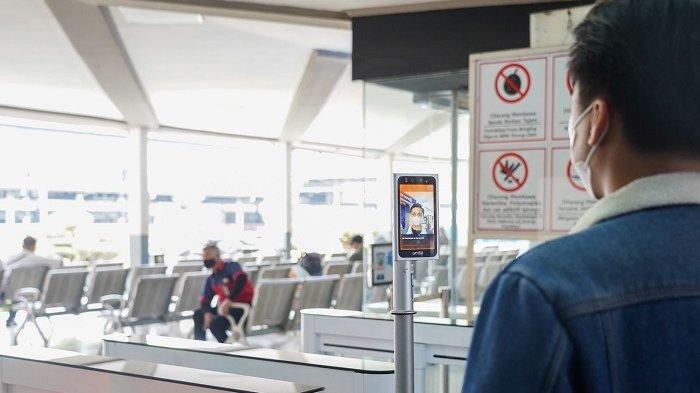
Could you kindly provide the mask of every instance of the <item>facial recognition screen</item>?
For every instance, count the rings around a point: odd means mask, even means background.
[[[374,286],[387,285],[392,283],[393,273],[393,267],[392,244],[390,243],[371,244],[371,262],[372,272],[371,270],[372,278],[371,285]]]
[[[436,178],[432,176],[398,176],[397,181],[397,223],[396,227],[398,243],[397,251],[400,258],[429,258],[437,256],[437,207]]]

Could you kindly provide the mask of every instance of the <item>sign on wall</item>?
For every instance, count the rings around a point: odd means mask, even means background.
[[[471,80],[470,99],[472,111],[471,137],[472,145],[471,185],[476,194],[471,207],[471,234],[484,239],[488,237],[547,238],[565,234],[594,202],[585,191],[569,160],[568,123],[573,88],[567,72],[568,55],[564,47],[554,51],[546,49],[528,49],[472,55],[470,59]]]

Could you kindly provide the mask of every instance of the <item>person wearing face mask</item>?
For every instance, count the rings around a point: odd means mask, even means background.
[[[471,344],[462,392],[698,392],[700,356],[700,226],[700,25],[700,0],[609,0],[598,2],[574,31],[575,41],[570,53],[569,73],[574,85],[569,131],[571,160],[587,191],[599,201],[580,218],[569,235],[543,244],[510,263],[489,287],[482,301]]]
[[[193,314],[194,328],[194,335],[196,340],[205,340],[207,328],[218,342],[224,342],[227,338],[227,331],[229,327],[229,322],[227,318],[217,314],[217,309],[211,306],[213,298],[218,296],[218,309],[223,310],[228,310],[237,323],[242,315],[242,310],[226,307],[232,302],[251,304],[254,293],[254,287],[241,267],[237,262],[222,260],[218,246],[209,243],[202,251],[203,263],[207,269],[211,269],[212,273],[208,278],[203,289],[200,301],[201,308]]]
[[[407,227],[404,232],[405,235],[426,235],[433,234],[427,228],[425,224],[425,211],[421,204],[415,203],[410,207],[409,212],[408,221],[409,225]]]

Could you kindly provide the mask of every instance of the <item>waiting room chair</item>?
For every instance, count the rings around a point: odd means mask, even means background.
[[[258,280],[269,279],[288,278],[291,270],[291,266],[280,266],[278,267],[264,267],[260,268],[258,275]]]
[[[102,308],[101,298],[105,296],[114,295],[122,296],[125,291],[126,282],[130,268],[116,267],[95,267],[89,279],[88,289],[86,293],[87,300],[84,306],[86,310],[97,310]]]
[[[77,268],[75,269],[53,269],[48,272],[41,292],[35,288],[26,288],[18,290],[17,297],[21,300],[18,306],[26,312],[26,317],[13,335],[12,342],[16,345],[18,336],[27,323],[34,324],[46,347],[48,340],[37,323],[35,318],[73,313],[78,314],[81,309],[81,305],[85,284],[89,271],[85,268]]]
[[[25,266],[12,269],[8,282],[4,290],[5,298],[5,302],[12,302],[15,298],[17,293],[20,289],[31,288],[41,291],[47,273],[50,268],[47,266]]]
[[[246,336],[271,331],[286,331],[289,324],[289,318],[296,290],[302,280],[286,278],[278,279],[260,279],[256,287],[252,306],[244,303],[230,303],[231,309],[241,309],[243,314],[237,323],[226,310],[219,310],[219,315],[224,315],[228,318],[232,334],[228,342],[245,341]]]
[[[353,274],[345,274],[340,280],[338,286],[339,286],[336,298],[335,305],[335,309],[352,310],[361,311],[363,299],[363,273],[355,273]]]
[[[174,307],[167,317],[167,321],[176,321],[191,318],[194,311],[200,308],[200,297],[204,286],[210,274],[207,272],[187,272],[182,274],[175,286],[174,291]]]
[[[268,262],[274,264],[279,263],[281,260],[281,255],[272,255],[270,256],[264,256],[261,258],[261,262]]]
[[[173,265],[171,270],[171,274],[176,274],[181,275],[185,273],[192,272],[201,272],[203,269],[203,264],[200,260],[199,262],[178,262],[177,264]]]
[[[303,280],[299,286],[296,302],[294,317],[292,324],[293,328],[298,329],[300,322],[300,311],[304,309],[313,308],[330,308],[332,303],[335,288],[340,279],[340,275],[328,275],[313,277],[308,277]]]
[[[135,283],[141,276],[157,274],[165,274],[168,266],[162,265],[145,265],[143,266],[132,266],[126,290],[128,294],[134,286]]]
[[[353,264],[348,262],[327,262],[324,266],[323,271],[323,275],[338,275],[342,276],[351,272]]]
[[[253,256],[243,256],[245,257],[241,257],[237,258],[236,262],[237,262],[240,264],[250,263],[254,263],[257,261],[257,257]]]
[[[102,301],[105,311],[103,315],[107,318],[103,331],[106,334],[110,332],[122,332],[124,327],[166,322],[172,295],[174,287],[179,277],[175,275],[157,274],[139,276],[129,294],[128,303],[123,296],[113,295],[103,297]]]

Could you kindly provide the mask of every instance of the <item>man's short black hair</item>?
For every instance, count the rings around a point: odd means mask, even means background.
[[[28,236],[24,238],[23,243],[23,248],[28,250],[32,250],[35,249],[36,244],[37,240],[33,237],[32,236]]]
[[[626,138],[638,151],[653,153],[674,153],[687,157],[700,157],[700,0],[604,0],[597,3],[583,21],[574,29],[575,43],[572,48],[569,69],[573,82],[578,85],[582,104],[587,107],[595,98],[607,99],[611,104],[613,112],[620,116]]]
[[[363,242],[363,237],[360,235],[354,235],[351,239],[351,244],[353,244],[357,243],[362,244]]]
[[[220,251],[220,249],[217,244],[212,242],[213,243],[209,243],[204,246],[202,251],[204,252],[212,250],[215,251],[216,254],[219,258],[221,254]]]
[[[415,203],[410,207],[409,212],[410,212],[415,208],[419,208],[424,215],[425,213],[425,211],[421,204],[417,203]]]

